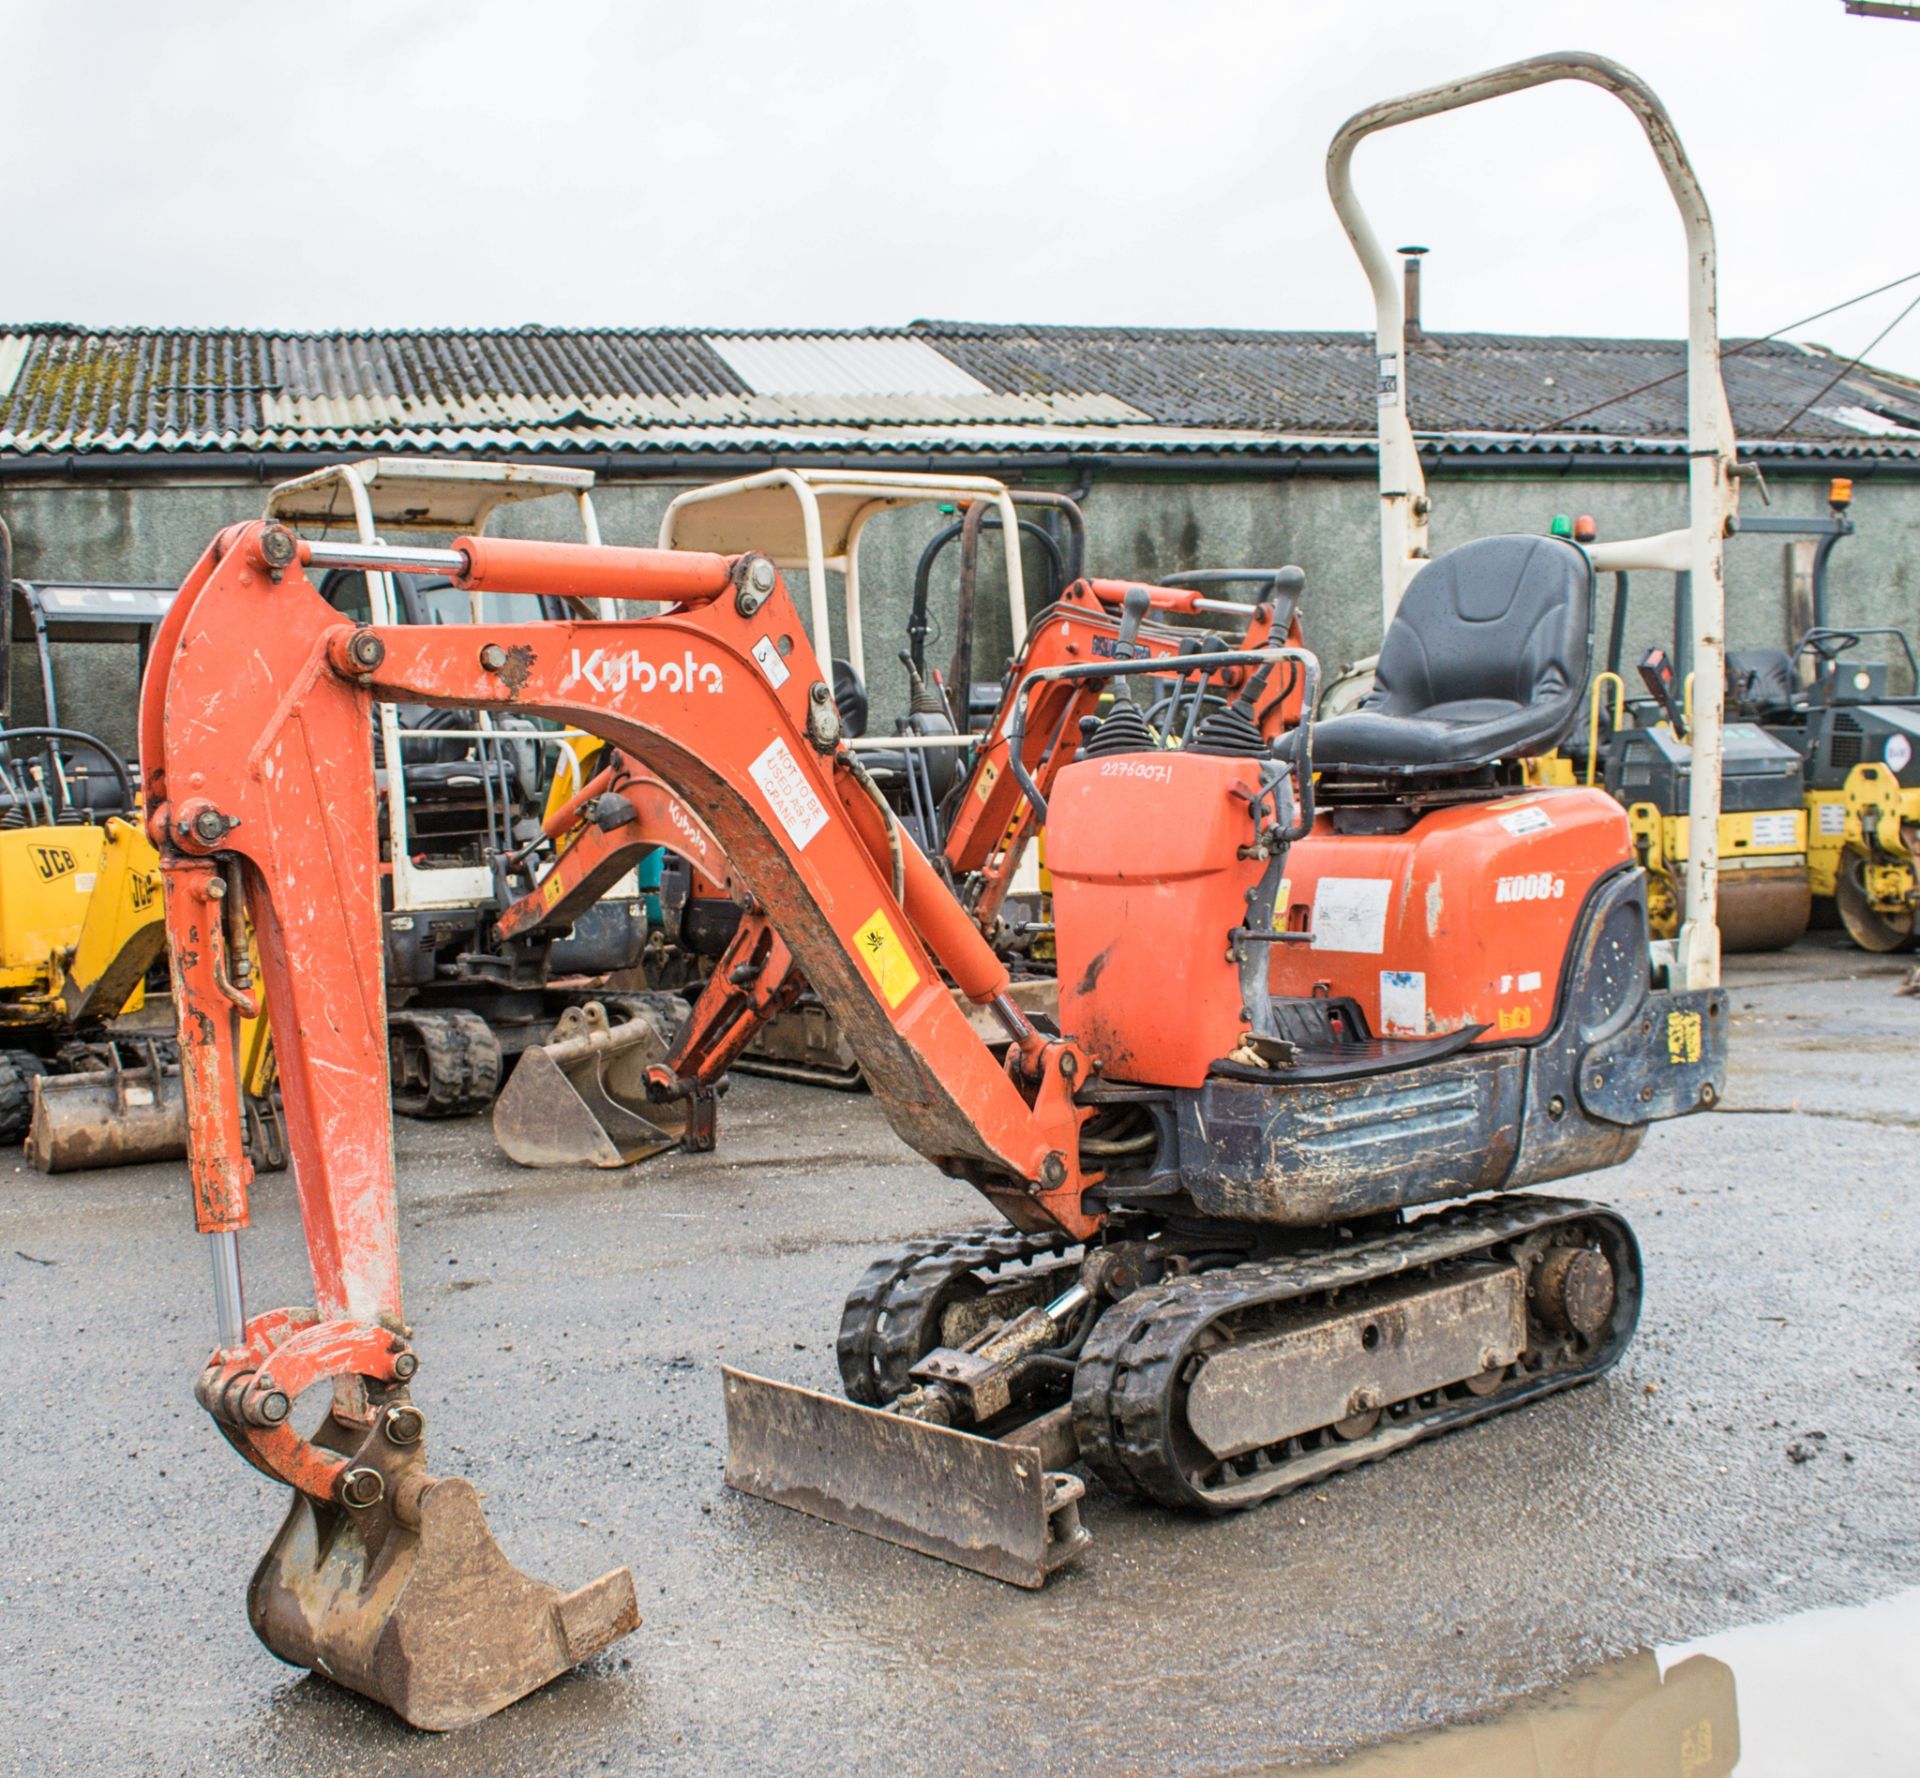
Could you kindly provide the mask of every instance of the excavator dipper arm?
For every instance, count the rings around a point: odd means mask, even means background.
[[[213,1239],[220,1342],[196,1392],[243,1456],[296,1490],[293,1509],[249,1594],[254,1627],[283,1658],[320,1667],[425,1726],[448,1726],[498,1708],[634,1626],[632,1585],[623,1570],[569,1596],[518,1575],[492,1543],[466,1483],[431,1479],[408,1383],[417,1365],[402,1307],[377,890],[377,822],[368,702],[376,698],[547,716],[603,737],[670,787],[702,822],[779,941],[854,1038],[881,1106],[906,1142],[980,1188],[1019,1225],[1084,1238],[1100,1221],[1083,1203],[1073,1086],[1087,1060],[1071,1043],[1039,1037],[1005,1000],[1006,972],[924,856],[884,818],[847,768],[830,691],[791,601],[767,560],[465,538],[447,553],[312,544],[258,522],[223,531],[190,576],[159,634],[142,697],[141,742],[150,830],[162,853],[187,1093],[196,1222]],[[247,1225],[250,1169],[240,1130],[240,1022],[258,1007],[237,939],[241,896],[259,937],[259,992],[274,1023],[295,1179],[314,1286],[313,1308],[244,1316],[234,1234]],[[468,589],[658,601],[672,609],[639,621],[368,628],[345,623],[312,589],[306,565],[416,558]],[[953,1004],[942,971],[977,1004],[1000,1004],[1017,1040],[1003,1065]],[[289,1417],[301,1390],[330,1382],[332,1409],[310,1438]]]

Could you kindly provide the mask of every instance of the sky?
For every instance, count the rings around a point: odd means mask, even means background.
[[[0,322],[301,328],[559,325],[757,327],[898,325],[916,319],[1321,329],[1369,328],[1368,290],[1325,194],[1325,147],[1344,117],[1381,99],[1545,50],[1581,47],[1614,57],[1647,79],[1669,106],[1708,194],[1719,230],[1723,334],[1764,334],[1920,268],[1912,123],[1920,80],[1920,24],[1851,17],[1839,0],[1037,0],[935,6],[914,0],[327,0],[0,0],[0,125],[7,143]],[[1400,129],[1360,147],[1355,180],[1384,242],[1427,244],[1425,323],[1432,330],[1675,336],[1685,329],[1680,226],[1650,152],[1625,108],[1599,91],[1564,83]],[[1920,291],[1920,281],[1791,332],[1850,355],[1863,349]],[[1869,361],[1920,376],[1920,307],[1874,348]]]

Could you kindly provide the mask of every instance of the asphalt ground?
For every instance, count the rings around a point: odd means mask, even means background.
[[[1782,956],[1734,961],[1734,1066],[1727,1110],[1655,1128],[1634,1162],[1577,1188],[1621,1207],[1637,1226],[1649,1269],[1641,1334],[1607,1379],[1231,1520],[1203,1522],[1089,1493],[1093,1549],[1041,1593],[1024,1593],[724,1490],[719,1361],[829,1389],[840,1296],[870,1258],[904,1239],[981,1221],[981,1204],[900,1146],[865,1098],[743,1079],[723,1104],[722,1148],[621,1173],[525,1173],[496,1156],[484,1121],[399,1127],[403,1250],[435,1471],[470,1475],[511,1558],[568,1587],[631,1563],[645,1623],[613,1651],[482,1726],[436,1738],[270,1656],[247,1628],[243,1590],[286,1499],[225,1446],[190,1394],[213,1335],[207,1265],[180,1166],[58,1177],[0,1170],[0,1328],[9,1370],[0,1416],[0,1771],[37,1774],[986,1773],[1215,1773],[1327,1758],[1387,1736],[1472,1717],[1613,1657],[1815,1607],[1862,1602],[1920,1583],[1920,1100],[1913,1087],[1920,1000],[1896,994],[1906,962],[1862,956],[1818,935]],[[304,1301],[306,1276],[287,1179],[264,1183],[244,1249],[251,1306]]]

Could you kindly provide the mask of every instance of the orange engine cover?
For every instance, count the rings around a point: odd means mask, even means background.
[[[1100,1059],[1107,1078],[1139,1084],[1198,1086],[1211,1062],[1229,1053],[1245,1030],[1238,971],[1228,957],[1229,934],[1246,916],[1246,893],[1260,877],[1261,863],[1237,856],[1256,837],[1247,794],[1259,784],[1257,760],[1164,751],[1078,761],[1061,771],[1049,801],[1046,860],[1052,876],[1062,1029]]]
[[[1544,1035],[1552,1023],[1562,967],[1576,917],[1592,883],[1633,859],[1625,810],[1598,788],[1562,788],[1436,810],[1405,833],[1379,836],[1334,835],[1326,817],[1288,856],[1287,924],[1312,932],[1311,943],[1274,945],[1269,982],[1276,997],[1326,993],[1357,999],[1380,1036],[1425,1036],[1485,1023],[1483,1043],[1524,1041]]]

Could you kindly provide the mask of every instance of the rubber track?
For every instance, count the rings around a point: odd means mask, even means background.
[[[1614,1211],[1600,1204],[1528,1195],[1458,1207],[1372,1241],[1180,1277],[1135,1293],[1106,1311],[1090,1334],[1075,1373],[1074,1422],[1081,1457],[1110,1487],[1167,1505],[1218,1513],[1237,1510],[1388,1454],[1404,1446],[1599,1375],[1619,1357],[1638,1321],[1640,1264],[1630,1231]],[[1439,1405],[1383,1422],[1360,1439],[1312,1445],[1237,1483],[1209,1492],[1191,1480],[1175,1448],[1171,1414],[1183,1368],[1198,1337],[1222,1316],[1394,1278],[1449,1259],[1470,1257],[1564,1223],[1604,1221],[1624,1237],[1628,1269],[1616,1265],[1621,1301],[1610,1340],[1578,1365],[1515,1379],[1487,1397],[1440,1398]]]
[[[46,1066],[38,1056],[26,1051],[0,1050],[0,1140],[17,1143],[25,1137],[31,1118],[34,1078],[46,1074]]]
[[[882,1406],[910,1386],[909,1367],[925,1354],[918,1348],[925,1319],[941,1294],[960,1278],[983,1269],[990,1275],[1016,1264],[1064,1252],[1073,1244],[1058,1234],[1025,1234],[1000,1225],[912,1241],[899,1253],[871,1263],[846,1299],[836,1340],[836,1354],[847,1398],[869,1406]]]
[[[413,1093],[394,1096],[395,1109],[405,1115],[426,1118],[465,1116],[488,1108],[497,1095],[500,1083],[501,1055],[498,1043],[484,1019],[472,1011],[458,1010],[409,1010],[392,1015],[391,1023],[408,1027],[419,1037],[428,1058],[428,1088],[424,1097]]]

